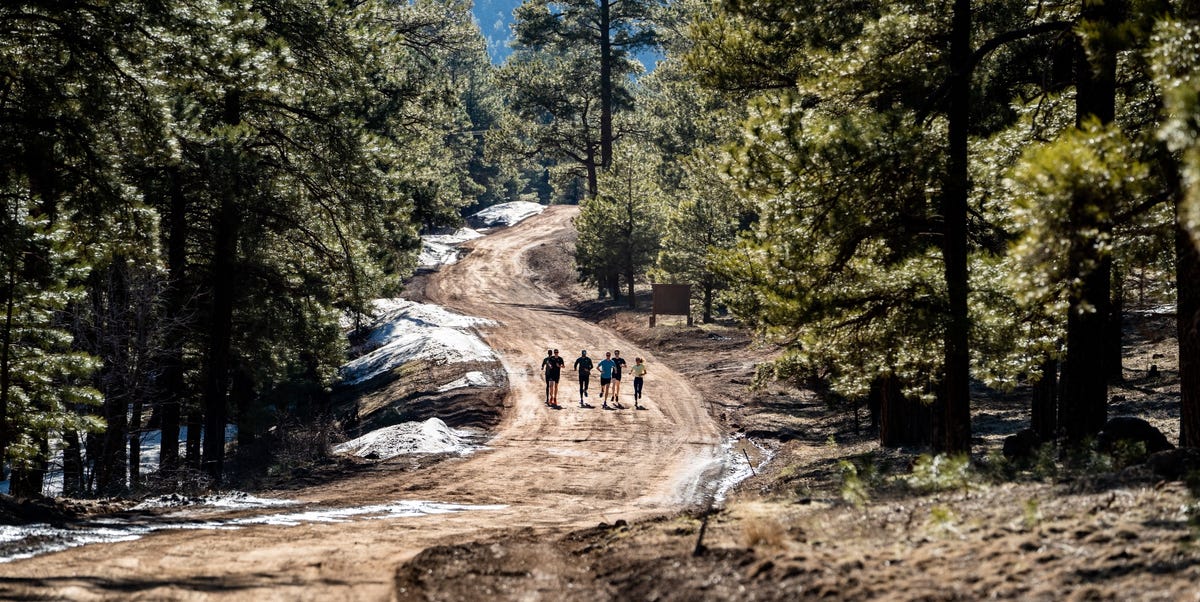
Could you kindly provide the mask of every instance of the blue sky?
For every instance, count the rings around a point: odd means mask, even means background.
[[[475,0],[473,11],[483,33],[488,41],[488,51],[493,63],[500,63],[507,57],[510,52],[508,44],[511,39],[512,12],[520,4],[520,0]]]
[[[515,8],[521,4],[521,0],[474,0],[473,12],[483,34],[486,38],[489,56],[494,64],[502,63],[511,52],[509,47],[512,37],[511,26],[513,19],[512,13]],[[646,68],[647,72],[653,69],[656,62],[662,58],[657,52],[643,51],[636,55]]]

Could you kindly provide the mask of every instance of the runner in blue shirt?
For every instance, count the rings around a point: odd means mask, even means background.
[[[601,397],[604,402],[603,409],[610,409],[607,403],[613,368],[615,364],[611,358],[611,353],[606,351],[604,360],[600,361],[597,367],[600,372]]]

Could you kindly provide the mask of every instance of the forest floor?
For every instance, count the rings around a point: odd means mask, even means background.
[[[557,207],[519,227],[478,240],[465,260],[417,283],[412,292],[420,299],[501,323],[484,337],[501,356],[511,389],[489,450],[467,457],[362,463],[330,480],[263,492],[309,503],[346,506],[412,499],[495,506],[491,509],[402,519],[255,526],[237,530],[161,531],[135,541],[88,546],[0,565],[0,599],[309,599],[432,600],[790,600],[823,598],[843,600],[1200,600],[1200,532],[1195,528],[1196,498],[1182,482],[1162,480],[1145,468],[1092,453],[1064,460],[1049,454],[1022,468],[1007,464],[998,453],[1003,438],[1027,425],[1028,391],[1000,394],[977,388],[973,401],[974,462],[921,460],[921,450],[879,448],[864,412],[829,405],[813,392],[775,382],[752,388],[757,366],[778,353],[729,323],[688,327],[669,317],[650,330],[646,311],[616,310],[597,301],[573,280],[571,208]],[[1112,415],[1140,415],[1177,440],[1178,386],[1171,316],[1134,312],[1128,324],[1125,383],[1113,387]],[[544,407],[536,366],[548,347],[559,347],[570,363],[580,348],[648,358],[646,412],[578,409],[571,375],[563,380],[562,411]],[[757,472],[731,490],[720,507],[710,510],[713,456],[731,435]]]

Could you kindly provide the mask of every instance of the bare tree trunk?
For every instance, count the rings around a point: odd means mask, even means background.
[[[614,60],[612,48],[610,11],[614,0],[599,0],[599,29],[598,33],[600,56],[600,140],[601,157],[600,162],[601,169],[606,170],[612,166],[614,137],[613,132],[613,93],[612,68]]]
[[[714,287],[710,284],[706,283],[703,287],[703,315],[702,319],[704,323],[713,323],[713,305]]]
[[[5,308],[3,333],[0,337],[0,458],[6,458],[10,440],[10,434],[8,412],[11,383],[11,367],[13,340],[13,327],[15,307],[15,286],[17,275],[17,249],[10,249],[5,272],[4,306]],[[0,460],[0,473],[3,472],[4,463]]]
[[[63,497],[81,497],[86,493],[84,479],[84,468],[81,443],[79,433],[73,430],[68,430],[63,435],[64,446],[63,457]]]
[[[185,456],[184,460],[187,467],[194,470],[198,470],[201,466],[202,455],[201,450],[201,445],[203,430],[203,413],[197,409],[193,408],[187,414],[187,432],[185,444]]]
[[[1050,441],[1058,437],[1058,401],[1057,397],[1058,379],[1058,361],[1048,357],[1042,362],[1042,377],[1034,387],[1031,409],[1031,428],[1038,434],[1042,441]]]
[[[921,447],[931,444],[933,420],[933,408],[917,399],[913,399],[904,395],[900,381],[895,375],[877,379],[872,385],[870,405],[877,405],[879,409],[879,427],[880,445],[884,447]]]
[[[968,275],[967,214],[968,192],[968,137],[970,124],[971,50],[972,9],[970,0],[955,0],[951,36],[951,79],[948,114],[949,155],[942,200],[942,214],[944,218],[942,249],[948,296],[948,312],[944,337],[944,378],[941,392],[937,396],[938,411],[934,445],[941,452],[969,452],[971,447],[969,334],[970,326],[968,307],[969,285]]]
[[[213,259],[209,279],[212,302],[205,373],[204,408],[203,468],[215,487],[220,485],[224,466],[224,434],[228,415],[227,406],[233,323],[233,305],[236,292],[233,277],[235,272],[240,223],[238,196],[240,192],[240,169],[237,149],[229,147],[223,158],[230,173],[221,193],[220,204],[215,215]],[[241,122],[240,91],[230,89],[225,96],[224,123],[235,125]]]
[[[104,399],[103,414],[107,425],[102,437],[102,454],[97,468],[98,490],[107,496],[122,491],[126,486],[128,415],[131,385],[129,381],[130,360],[129,349],[129,275],[127,262],[118,256],[102,276],[106,282],[98,283],[93,305],[98,321],[102,326],[98,338],[103,366],[100,379]]]
[[[1106,324],[1111,310],[1111,278],[1112,262],[1110,257],[1098,257],[1090,240],[1084,241],[1077,237],[1070,251],[1071,277],[1082,282],[1081,289],[1070,297],[1067,320],[1067,355],[1062,374],[1060,410],[1060,427],[1068,440],[1076,443],[1099,432],[1107,418]],[[1096,118],[1102,123],[1111,123],[1115,117],[1116,87],[1116,51],[1111,41],[1098,41],[1090,54],[1082,41],[1078,45],[1076,61],[1076,103],[1077,125],[1082,125],[1087,119]],[[1119,0],[1111,0],[1102,4],[1084,3],[1081,19],[1114,26],[1123,8]],[[1091,205],[1096,199],[1078,198],[1072,200],[1071,212],[1077,229],[1111,227],[1094,219],[1095,212]]]
[[[1181,402],[1180,447],[1200,447],[1200,253],[1191,237],[1182,227],[1177,225],[1175,238],[1176,250],[1177,314],[1177,328]]]
[[[1105,325],[1105,372],[1107,379],[1111,382],[1124,382],[1123,367],[1124,282],[1124,276],[1120,269],[1114,268],[1112,272],[1112,286],[1110,307]]]
[[[168,213],[167,261],[168,279],[165,313],[165,333],[166,348],[163,353],[159,408],[158,415],[161,432],[160,463],[160,476],[171,483],[175,482],[174,474],[179,468],[178,446],[181,414],[180,410],[185,388],[183,346],[186,332],[185,317],[187,298],[185,287],[186,277],[187,203],[178,169],[173,168],[168,171],[170,190],[170,209]]]

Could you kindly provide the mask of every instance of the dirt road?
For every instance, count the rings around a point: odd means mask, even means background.
[[[41,597],[75,599],[172,599],[387,600],[395,567],[429,545],[452,543],[514,529],[552,534],[580,527],[671,512],[698,499],[716,459],[721,434],[702,406],[702,400],[683,377],[622,338],[574,316],[553,291],[540,287],[526,270],[525,254],[568,229],[576,208],[559,206],[519,225],[471,242],[472,252],[462,261],[439,272],[426,287],[429,300],[470,315],[492,318],[499,325],[482,333],[501,358],[511,384],[505,417],[487,450],[416,472],[389,470],[387,463],[356,476],[281,496],[329,506],[349,506],[405,500],[504,505],[504,509],[412,518],[331,523],[309,523],[289,527],[260,525],[234,530],[161,531],[132,542],[90,545],[0,566],[0,597]],[[581,348],[601,357],[604,350],[619,349],[630,362],[635,355],[645,356],[650,367],[644,411],[579,409],[575,376],[566,369],[560,397],[564,410],[545,408],[539,367],[546,348],[559,348],[570,364]],[[593,396],[600,389],[593,375]]]

